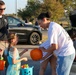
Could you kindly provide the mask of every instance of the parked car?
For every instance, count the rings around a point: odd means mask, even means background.
[[[33,45],[39,44],[39,43],[42,39],[42,35],[41,28],[37,26],[28,24],[21,20],[17,18],[11,16],[7,16],[9,27],[9,32],[13,32],[17,33],[17,34],[19,38],[19,42],[26,42]]]

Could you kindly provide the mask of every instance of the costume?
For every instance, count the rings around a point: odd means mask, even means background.
[[[13,54],[13,50],[14,48],[12,47],[10,48],[9,52],[8,51],[7,48],[4,53],[5,53],[6,56],[8,54],[7,58],[9,63],[9,66],[8,65],[7,72],[6,72],[6,75],[19,75],[20,74],[20,65],[21,65],[21,62],[19,62],[15,64],[12,63],[12,58],[14,58],[14,59],[19,59],[20,57],[17,48],[15,48],[16,49],[15,54]],[[9,53],[9,54],[8,54]]]

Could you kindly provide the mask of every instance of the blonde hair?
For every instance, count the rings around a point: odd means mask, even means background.
[[[8,34],[8,44],[9,42],[8,48],[8,52],[10,49],[10,45],[12,41],[11,40],[15,38],[16,35],[17,37],[17,34],[13,32],[9,33]]]
[[[13,32],[9,33],[8,34],[8,42],[11,43],[11,40],[15,38],[16,35],[17,37],[17,34]]]

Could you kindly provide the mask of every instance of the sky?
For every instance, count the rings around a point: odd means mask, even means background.
[[[27,0],[6,0],[2,0],[5,2],[6,6],[5,14],[9,14],[16,13],[16,1],[17,1],[17,9],[21,9],[25,8],[25,7],[27,4]]]

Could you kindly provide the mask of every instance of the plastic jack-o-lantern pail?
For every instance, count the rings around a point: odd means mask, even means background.
[[[43,56],[42,51],[38,48],[34,48],[36,49],[31,50],[30,55],[32,59],[32,60],[36,61],[40,60]]]
[[[0,60],[0,70],[4,70],[5,66],[5,61],[4,60]]]

